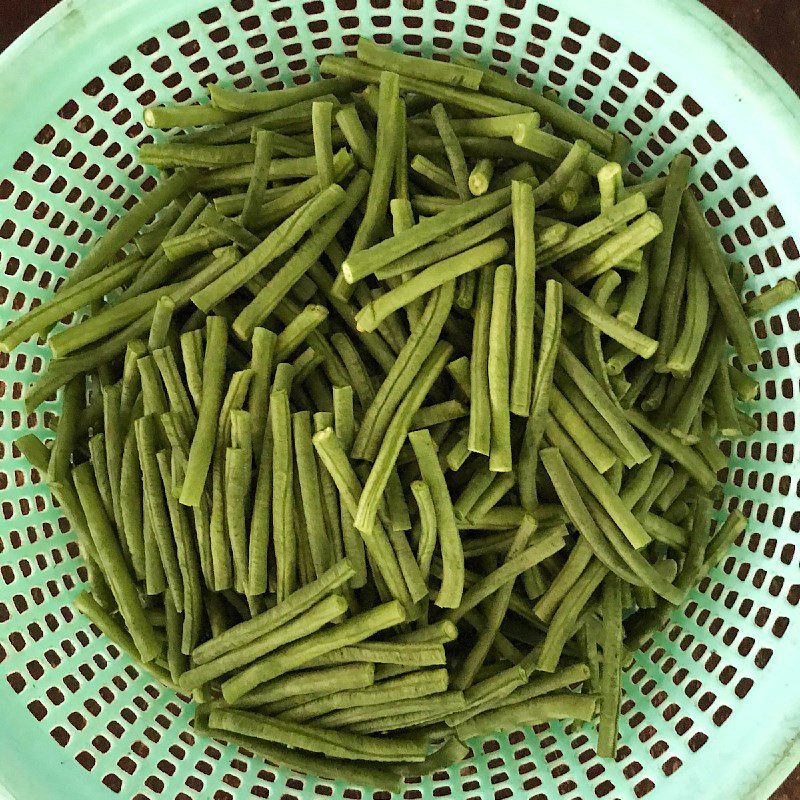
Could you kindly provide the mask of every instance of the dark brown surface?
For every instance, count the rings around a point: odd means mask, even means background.
[[[753,44],[773,65],[796,91],[800,92],[800,0],[703,0],[706,6],[713,10]],[[57,4],[58,0],[0,0],[0,52],[21,33],[48,10]],[[800,766],[799,766],[770,800],[800,800]]]
[[[797,56],[800,45],[800,4],[795,0],[703,0],[704,4],[718,14],[740,33],[764,55],[796,91],[800,91],[800,60]]]

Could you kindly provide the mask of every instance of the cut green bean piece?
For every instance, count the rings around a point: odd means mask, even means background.
[[[457,84],[448,85],[426,78],[400,74],[400,90],[426,95],[435,101],[456,106],[473,112],[481,116],[497,116],[520,113],[528,110],[519,104],[488,96],[483,93],[467,90]],[[327,55],[319,65],[322,72],[373,84],[379,83],[382,74],[381,70],[357,59]],[[424,61],[426,69],[431,62]]]
[[[726,358],[717,368],[711,385],[710,396],[716,418],[717,427],[720,434],[727,437],[741,435],[740,424]]]
[[[744,310],[747,316],[751,317],[763,315],[777,306],[793,297],[797,294],[798,290],[796,282],[790,279],[781,279],[778,283],[752,298],[744,304]]]
[[[427,304],[420,323],[412,333],[388,373],[386,378],[376,393],[374,401],[366,411],[352,448],[352,456],[359,459],[374,460],[377,456],[382,442],[396,412],[417,378],[423,365],[434,349],[453,304],[454,286],[450,281],[433,292]]]
[[[347,608],[346,601],[338,594],[323,599],[287,623],[256,639],[247,644],[231,650],[215,659],[196,666],[183,674],[180,683],[183,690],[191,690],[199,687],[224,675],[234,673],[286,645],[290,645],[316,633],[327,624],[341,616]]]
[[[229,111],[251,114],[266,112],[284,108],[328,94],[348,93],[353,87],[352,81],[335,78],[315,81],[298,86],[289,87],[279,91],[245,92],[224,88],[215,83],[208,85],[213,106]]]
[[[707,224],[697,200],[691,192],[685,192],[681,205],[694,251],[717,301],[721,313],[730,339],[740,358],[743,365],[748,366],[760,363],[760,351],[742,305],[729,277],[719,246],[713,240],[711,230]]]
[[[459,199],[456,184],[451,172],[424,156],[418,154],[410,161],[410,167],[417,175],[416,180],[428,189],[435,195],[445,194],[439,199],[445,207],[456,204]]]
[[[409,272],[413,272],[463,252],[498,233],[508,226],[512,219],[511,206],[507,206],[473,224],[469,224],[461,231],[413,251],[376,270],[377,277],[384,279]]]
[[[509,401],[510,395],[510,375],[511,309],[514,275],[514,270],[511,265],[503,264],[496,269],[494,280],[491,320],[489,329],[488,374],[491,423],[490,470],[497,472],[509,472],[512,467],[511,438],[511,425]]]
[[[536,474],[539,447],[546,426],[550,403],[554,369],[560,341],[563,306],[563,292],[560,284],[549,279],[546,284],[544,319],[542,325],[540,350],[532,396],[530,414],[527,422],[520,453],[518,470],[521,504],[531,514],[537,505]]]
[[[389,72],[381,72],[380,79],[376,156],[363,218],[354,237],[350,252],[357,253],[371,246],[376,239],[379,226],[386,215],[389,203],[392,180],[394,173],[398,136],[399,79],[397,75]]]
[[[255,459],[259,464],[262,456],[265,431],[266,431],[269,402],[277,338],[275,333],[265,328],[258,327],[253,330],[251,342],[252,346],[252,353],[251,364],[253,374],[251,379],[247,404],[252,426],[252,437]]]
[[[495,267],[487,266],[480,270],[477,292],[475,324],[473,330],[472,351],[470,361],[470,381],[471,391],[469,439],[468,444],[470,450],[488,456],[490,452],[491,440],[491,422],[489,380],[489,358],[492,309],[492,302],[494,294]]]
[[[344,503],[340,503],[340,519],[344,549],[353,565],[356,573],[352,582],[353,588],[361,588],[366,582],[367,577],[364,544],[359,534],[354,527],[352,516]],[[353,443],[355,436],[355,420],[353,406],[353,390],[351,386],[344,387],[334,387],[333,393],[334,407],[335,431],[346,453],[352,450]]]
[[[712,310],[709,304],[709,285],[702,267],[693,259],[687,268],[685,313],[683,328],[663,368],[679,378],[685,378],[689,376],[701,350],[709,318]]]
[[[225,700],[231,703],[258,685],[291,671],[330,651],[365,640],[375,633],[406,621],[406,613],[397,601],[392,601],[358,615],[328,630],[322,631],[281,649],[254,664],[223,683],[222,690]]]
[[[430,487],[423,481],[419,480],[411,482],[411,490],[416,501],[419,515],[419,534],[417,559],[423,579],[427,580],[436,543],[438,539],[436,510]]]
[[[333,183],[334,167],[333,162],[332,131],[333,103],[321,101],[315,101],[312,105],[312,126],[315,156],[317,164],[317,173],[319,177],[321,190]]]
[[[738,508],[730,513],[723,524],[719,526],[706,548],[704,566],[702,572],[706,572],[717,565],[726,554],[737,538],[745,529],[747,525],[747,520]]]
[[[152,659],[148,661],[144,660],[128,630],[100,604],[95,597],[87,592],[82,592],[73,601],[75,608],[83,614],[106,636],[159,681],[173,690],[178,690],[177,685],[172,682],[169,671],[159,663]]]
[[[271,396],[269,416],[273,443],[272,476],[273,489],[272,516],[272,529],[277,578],[277,594],[279,602],[289,596],[294,591],[297,577],[296,572],[297,542],[294,530],[294,505],[293,486],[294,476],[291,416],[287,391],[277,387],[277,377]]]
[[[170,490],[172,483],[168,451],[164,450],[157,453],[158,466],[166,494],[167,506],[175,544],[178,563],[181,573],[183,588],[183,614],[180,650],[185,655],[191,654],[201,633],[202,621],[202,605],[200,572],[194,540],[184,508],[179,503]]]
[[[320,577],[330,566],[333,560],[332,544],[329,540],[323,516],[319,478],[312,440],[312,428],[310,411],[294,413],[292,420],[297,471],[300,487],[309,545],[316,575]]]
[[[509,205],[511,191],[509,187],[468,201],[425,220],[412,227],[361,252],[349,255],[342,265],[342,272],[348,283],[353,283],[419,249],[465,225],[481,220]],[[405,271],[410,267],[404,266],[400,272]],[[464,247],[455,252],[463,252]]]
[[[182,414],[193,426],[195,422],[195,412],[182,378],[172,347],[164,347],[153,351],[153,357],[160,373],[165,387],[170,408]]]
[[[363,661],[385,664],[406,665],[416,667],[438,666],[445,663],[445,656],[442,644],[422,642],[404,642],[400,644],[381,642],[374,642],[347,646],[330,652],[314,660],[310,665],[315,667],[323,664],[344,663]]]
[[[438,404],[421,408],[413,417],[410,428],[414,430],[433,427],[442,423],[460,419],[466,417],[468,413],[467,409],[460,401],[454,400],[450,400]]]
[[[513,376],[510,407],[512,413],[525,417],[529,416],[533,385],[535,296],[534,292],[536,268],[535,209],[533,187],[526,183],[514,181],[512,185],[512,208],[515,247],[514,344]]]
[[[663,226],[658,216],[652,212],[648,212],[632,224],[606,241],[588,256],[572,265],[567,272],[567,277],[575,283],[581,283],[599,276],[618,265],[662,234]]]
[[[360,330],[369,332],[373,330],[390,315],[414,300],[423,296],[438,287],[465,274],[502,258],[508,252],[508,245],[504,239],[495,239],[426,268],[408,281],[387,292],[363,308],[356,316],[356,321]]]
[[[327,668],[306,670],[269,681],[241,698],[237,702],[237,708],[257,708],[265,705],[314,693],[324,697],[339,692],[345,692],[363,689],[374,685],[375,667],[370,663],[354,663]]]
[[[277,629],[285,625],[337,590],[353,577],[355,571],[348,560],[344,559],[337,562],[319,578],[296,591],[274,607],[228,629],[197,647],[192,654],[195,663],[202,664],[215,660],[230,652],[262,638]]]
[[[59,289],[59,294],[66,293],[69,288],[98,273],[124,245],[131,241],[140,228],[161,210],[192,187],[197,180],[198,174],[193,168],[178,171],[146,195],[129,211],[118,219],[106,233],[96,242],[77,267],[71,271],[69,278]]]
[[[308,305],[284,328],[278,336],[275,356],[277,360],[283,361],[301,345],[306,339],[310,337],[313,331],[327,319],[329,311],[326,307],[318,305]]]
[[[417,380],[399,406],[394,417],[389,425],[362,493],[354,520],[357,529],[363,532],[369,532],[373,529],[379,504],[391,470],[395,463],[412,418],[444,368],[452,353],[452,348],[448,343],[440,342],[434,348],[422,366]],[[454,289],[452,280],[442,290],[443,294],[449,286],[450,297]]]
[[[81,376],[72,379],[65,387],[63,392],[61,413],[59,417],[58,430],[49,455],[49,463],[47,469],[47,475],[49,479],[60,480],[68,476],[71,469],[71,459],[78,441],[79,427],[79,417],[85,405],[86,383],[85,378]],[[108,416],[107,407],[111,398],[107,401],[109,387],[105,387],[103,393],[104,419]]]
[[[760,386],[758,381],[738,368],[733,365],[728,365],[729,375],[732,387],[738,398],[743,402],[750,402],[756,399],[759,393]]]
[[[494,176],[494,162],[488,158],[483,158],[478,160],[469,175],[468,182],[468,186],[470,191],[473,196],[482,196],[487,192]]]
[[[562,285],[564,296],[564,302],[569,305],[587,322],[594,326],[600,331],[642,357],[648,359],[653,356],[659,343],[636,329],[621,322],[604,310],[578,290],[564,277],[552,269],[548,269],[543,272],[547,278],[556,280]]]
[[[445,608],[454,608],[458,606],[463,592],[463,552],[448,488],[437,457],[435,448],[428,431],[417,431],[408,435],[418,461],[422,477],[430,492],[435,510],[437,532],[442,556],[443,568],[442,584],[436,599],[436,605]]]
[[[550,694],[527,701],[487,711],[470,719],[455,728],[460,739],[468,739],[479,736],[484,736],[499,730],[513,730],[523,726],[558,719],[573,719],[589,721],[593,718],[596,710],[596,700],[594,696],[570,693]]]
[[[537,662],[537,669],[543,672],[555,672],[565,645],[580,614],[590,599],[593,593],[603,580],[608,570],[600,561],[592,560],[562,601],[549,626],[546,638]]]
[[[343,134],[350,148],[363,168],[373,171],[375,164],[375,143],[365,128],[354,105],[344,105],[336,114],[336,122]]]
[[[341,442],[331,428],[314,434],[313,443],[321,460],[339,489],[342,505],[351,517],[355,518],[363,495],[361,483],[352,466]],[[362,531],[363,541],[372,562],[373,572],[377,570],[393,596],[410,606],[411,600],[394,551],[383,527],[373,518],[372,528]]]
[[[665,188],[658,215],[663,226],[663,233],[654,243],[651,254],[650,274],[650,282],[642,314],[641,326],[646,335],[655,336],[659,329],[659,319],[665,307],[663,303],[665,288],[667,282],[679,213],[681,208],[681,199],[686,189],[692,160],[685,154],[680,154],[675,158],[670,167]]]
[[[366,39],[359,38],[357,51],[359,60],[383,70],[390,70],[400,74],[473,90],[480,87],[482,71],[459,65],[398,54],[385,47],[381,47]]]
[[[62,318],[79,310],[94,301],[102,298],[107,294],[125,283],[136,274],[141,265],[141,260],[131,257],[93,273],[79,282],[73,281],[67,289],[64,283],[55,296],[16,319],[0,331],[0,351],[8,353],[35,334],[47,330]],[[70,274],[76,275],[78,267]],[[82,264],[90,257],[86,256]]]
[[[576,444],[567,436],[559,424],[551,417],[552,422],[547,427],[545,433],[547,438],[560,452],[569,466],[619,525],[634,548],[639,548],[648,543],[649,538],[642,526],[609,485],[607,481],[592,465]]]
[[[613,139],[610,133],[599,128],[576,112],[562,106],[532,89],[528,88],[508,77],[502,76],[491,70],[484,70],[480,86],[481,90],[488,95],[501,98],[532,109],[540,113],[543,120],[549,121],[557,128],[571,137],[585,139],[600,153],[607,154],[611,150]]]
[[[281,715],[282,719],[298,722],[311,720],[341,709],[374,707],[397,701],[428,696],[446,690],[448,682],[447,670],[418,671],[363,688],[337,691],[319,699],[310,701]]]
[[[614,397],[614,391],[611,384],[603,353],[601,338],[601,331],[591,324],[585,324],[583,332],[584,354],[589,367],[598,383],[603,387],[609,396]],[[620,274],[612,270],[604,273],[595,281],[590,294],[590,300],[596,304],[601,310],[605,310],[610,296],[621,283]]]
[[[223,110],[207,104],[199,105],[177,106],[154,106],[144,109],[143,118],[146,125],[151,128],[160,128],[164,129],[176,127],[181,128],[206,125],[218,125],[238,121],[244,116],[240,113]]]
[[[222,390],[226,363],[227,327],[225,320],[219,317],[208,317],[206,325],[206,347],[203,365],[203,393],[198,415],[198,425],[192,442],[186,474],[180,500],[184,505],[198,506],[203,493],[216,441],[216,431],[222,400]]]
[[[431,110],[431,114],[442,142],[447,159],[449,163],[457,195],[463,201],[469,199],[470,193],[468,182],[469,174],[463,151],[444,106],[439,102]]]
[[[669,266],[669,271],[665,281],[662,299],[662,307],[670,309],[670,313],[661,313],[659,320],[658,335],[659,345],[655,358],[657,372],[665,372],[667,359],[671,353],[678,337],[678,327],[680,318],[687,315],[681,313],[684,303],[686,280],[690,258],[688,236],[684,224],[679,224],[674,239]]]
[[[218,303],[250,280],[263,268],[264,264],[276,259],[299,241],[322,217],[330,212],[343,198],[345,191],[335,184],[322,191],[319,195],[302,206],[271,232],[261,244],[239,261],[236,265],[192,297],[193,302],[204,311],[208,312]]]
[[[611,575],[604,580],[602,592],[603,631],[602,636],[603,657],[601,675],[601,691],[598,742],[598,756],[609,758],[613,758],[616,752],[618,733],[618,722],[621,699],[621,670],[624,659],[623,641],[621,582],[617,576]]]
[[[328,756],[321,757],[307,751],[289,747],[249,736],[198,724],[196,720],[195,726],[199,733],[204,733],[214,738],[233,743],[261,756],[273,763],[282,765],[302,773],[324,776],[330,779],[343,781],[348,784],[369,786],[386,790],[392,792],[401,790],[401,774],[389,768],[376,767],[373,759],[361,760],[332,758]],[[424,765],[426,761],[409,763]]]
[[[257,212],[265,202],[266,184],[270,171],[274,146],[274,135],[271,131],[257,130],[255,134],[255,146],[254,161],[251,174],[248,183],[241,216],[241,225],[250,230],[257,216]]]
[[[152,540],[145,539],[145,557],[149,552],[152,559],[158,558],[163,568],[169,590],[178,612],[183,612],[183,604],[184,592],[183,579],[167,507],[165,492],[157,457],[158,445],[158,434],[154,417],[146,415],[136,420],[134,424],[140,464],[142,473],[146,514],[145,518],[149,521],[149,530]],[[151,545],[157,546],[157,552],[153,554]]]
[[[175,302],[168,296],[162,296],[156,303],[152,320],[148,340],[148,349],[152,352],[163,347],[167,344],[172,318],[175,311]]]
[[[142,660],[146,662],[152,661],[161,653],[162,645],[146,615],[133,580],[108,518],[105,513],[90,464],[83,464],[73,470],[72,475],[77,493],[86,516],[87,526],[101,560],[104,575],[108,581],[131,637]]]
[[[703,351],[677,403],[669,406],[669,421],[670,431],[680,439],[688,443],[695,443],[698,437],[691,432],[692,423],[701,411],[703,402],[719,366],[725,363],[726,332],[723,318],[718,314],[713,323],[704,343]],[[662,406],[661,417],[667,417],[667,411]]]
[[[423,744],[409,738],[381,738],[340,731],[332,731],[299,723],[295,723],[259,715],[244,711],[228,710],[212,710],[209,723],[213,726],[269,741],[285,742],[293,748],[320,753],[328,757],[348,759],[367,759],[376,762],[391,762],[401,760],[422,761],[426,755]]]

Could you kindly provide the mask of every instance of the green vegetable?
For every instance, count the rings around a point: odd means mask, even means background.
[[[796,295],[798,291],[796,281],[788,279],[782,279],[762,293],[749,300],[744,306],[744,310],[747,316],[757,316],[762,315],[769,311],[776,306],[790,299]]]
[[[353,86],[348,80],[331,79],[312,82],[275,92],[271,91],[259,92],[240,92],[221,87],[215,83],[209,85],[212,106],[229,111],[250,114],[261,113],[293,106],[304,101],[312,100],[326,94],[346,93]]]
[[[401,623],[406,620],[406,615],[398,601],[392,601],[358,615],[327,630],[319,632],[287,646],[256,662],[246,669],[222,683],[222,692],[226,701],[231,703],[258,685],[299,667],[328,652],[366,639],[379,631]]]
[[[494,162],[488,158],[479,159],[471,171],[468,178],[468,187],[472,195],[477,196],[481,196],[487,192],[492,181],[494,173]]]
[[[690,192],[685,192],[681,205],[694,251],[717,301],[720,313],[725,321],[727,332],[743,364],[749,366],[760,362],[760,352],[744,310],[730,279],[719,248],[713,240],[712,235],[697,201]]]
[[[758,344],[747,320],[794,296],[795,282],[785,279],[742,306],[744,265],[727,265],[689,187],[689,158],[677,156],[666,177],[640,183],[623,169],[628,143],[559,104],[570,99],[546,89],[544,95],[464,59],[448,62],[408,57],[362,40],[358,58],[325,57],[319,68],[337,76],[275,91],[241,92],[213,85],[211,104],[145,110],[147,125],[189,127],[183,135],[142,146],[139,160],[174,173],[119,219],[79,263],[57,293],[0,331],[0,348],[9,351],[33,336],[48,337],[53,355],[24,397],[29,414],[64,387],[59,418],[46,417],[48,445],[29,433],[17,442],[18,451],[49,486],[76,536],[91,591],[75,601],[99,629],[164,685],[196,695],[195,734],[220,737],[287,766],[362,785],[399,790],[402,777],[445,768],[467,752],[460,738],[556,719],[599,720],[598,752],[612,758],[616,746],[622,666],[742,534],[745,518],[735,511],[712,532],[711,510],[722,494],[716,475],[729,464],[715,436],[746,438],[760,425],[737,407],[757,397]],[[77,321],[50,336],[50,328],[71,314]],[[728,364],[729,341],[739,361]]]
[[[607,576],[603,584],[602,599],[603,633],[602,638],[603,658],[601,674],[601,692],[598,743],[598,756],[613,758],[616,752],[618,731],[618,721],[621,699],[621,687],[620,683],[621,669],[624,659],[622,636],[622,605],[620,581],[616,576]]]
[[[436,82],[451,86],[459,86],[468,89],[479,89],[483,73],[476,69],[444,62],[423,60],[396,53],[387,48],[381,47],[363,38],[359,38],[357,52],[359,59],[365,63],[382,70],[390,70],[400,74]]]
[[[492,311],[492,302],[494,294],[495,267],[486,265],[480,272],[477,290],[475,323],[473,328],[472,351],[470,362],[470,422],[468,444],[469,450],[488,456],[490,452],[491,440],[491,430],[489,374],[489,358]]]
[[[126,564],[101,500],[90,464],[84,464],[73,469],[72,476],[77,494],[84,513],[88,530],[96,546],[100,566],[117,603],[120,612],[141,659],[146,662],[152,661],[160,654],[162,647],[146,615],[138,595],[135,584]]]
[[[443,574],[441,586],[436,598],[436,605],[446,608],[456,608],[461,600],[463,589],[463,573],[464,567],[463,552],[448,488],[436,454],[429,431],[416,431],[408,435],[418,461],[422,477],[429,490],[435,511],[437,533],[443,565]]]
[[[346,105],[337,111],[335,118],[337,125],[342,132],[351,150],[362,167],[370,171],[374,169],[375,161],[375,143],[364,127],[355,105]]]
[[[182,504],[194,506],[199,504],[210,466],[216,439],[216,429],[222,401],[222,392],[226,361],[225,353],[227,342],[227,326],[224,320],[218,317],[209,317],[206,326],[206,347],[203,363],[203,388],[202,399],[198,413],[198,424],[192,443],[183,488],[180,499]]]
[[[511,424],[509,403],[510,383],[511,306],[514,276],[514,267],[503,263],[495,272],[490,326],[489,330],[488,373],[491,426],[490,449],[490,470],[497,472],[509,472],[512,468]]]
[[[514,271],[515,279],[514,314],[515,312],[513,376],[510,407],[512,413],[525,417],[529,416],[533,386],[535,297],[533,291],[536,273],[535,214],[533,190],[530,184],[514,181],[512,185],[512,211],[514,227],[515,255]]]
[[[495,239],[479,245],[456,256],[446,259],[423,270],[410,279],[384,294],[361,309],[355,317],[359,330],[371,332],[391,314],[416,299],[424,296],[434,289],[467,273],[500,259],[507,253],[508,247],[504,239]]]

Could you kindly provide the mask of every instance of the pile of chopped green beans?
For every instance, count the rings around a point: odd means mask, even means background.
[[[748,319],[793,296],[795,283],[785,280],[742,307],[742,265],[726,263],[689,183],[690,159],[680,154],[663,177],[639,183],[624,169],[626,142],[536,92],[467,61],[447,63],[403,56],[361,40],[357,58],[325,57],[320,67],[326,79],[276,91],[245,93],[211,86],[211,104],[145,110],[149,127],[184,129],[140,149],[140,161],[161,169],[164,178],[95,244],[53,296],[0,331],[0,347],[5,353],[34,336],[48,336],[54,356],[25,396],[29,412],[61,390],[62,408],[51,442],[24,435],[16,445],[46,481],[80,541],[89,586],[75,604],[98,628],[156,678],[198,701],[195,728],[298,770],[394,790],[403,778],[443,768],[468,754],[468,738],[555,719],[597,725],[600,756],[616,753],[621,669],[745,529],[739,510],[717,525],[711,513],[723,495],[716,474],[727,466],[717,436],[748,436],[758,425],[737,404],[754,399],[759,387],[748,372],[761,358]]]

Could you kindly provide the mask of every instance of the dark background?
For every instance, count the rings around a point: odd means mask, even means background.
[[[800,91],[800,2],[796,0],[702,0],[706,6],[713,10],[747,39],[765,56],[796,91]],[[0,52],[45,12],[57,4],[58,0],[0,0]],[[772,800],[800,800],[800,766],[773,796]]]

